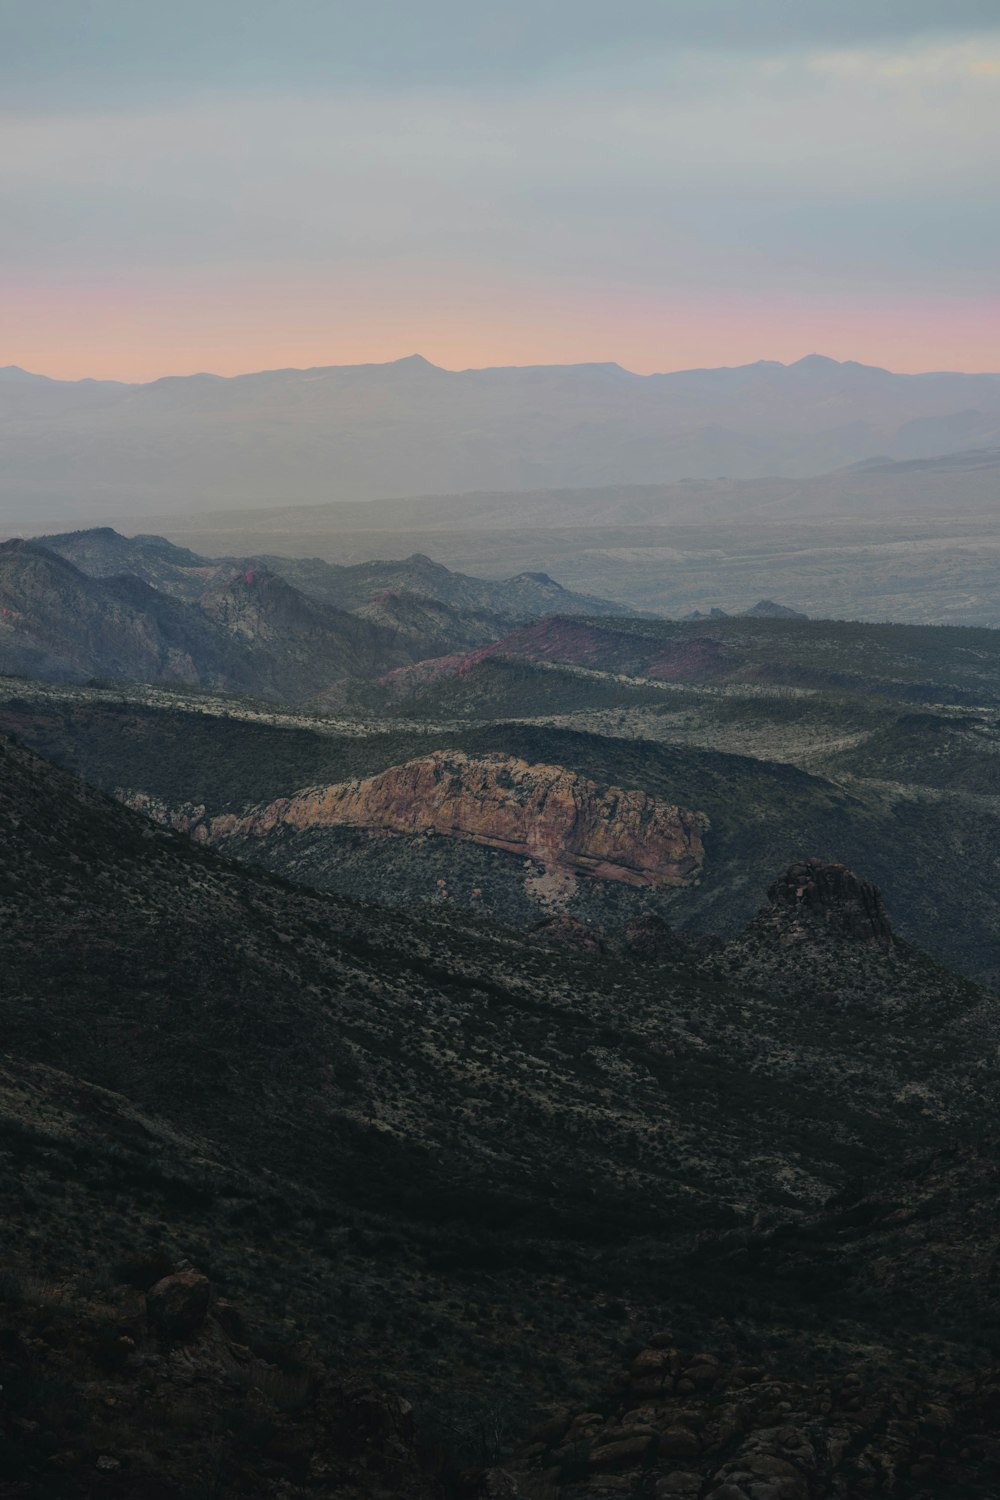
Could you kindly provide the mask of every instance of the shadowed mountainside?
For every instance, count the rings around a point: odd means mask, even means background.
[[[490,658],[557,664],[659,682],[718,685],[739,684],[871,694],[933,703],[996,702],[1000,697],[1000,631],[895,625],[745,616],[678,621],[634,620],[599,621],[554,617],[532,623],[477,651],[423,661],[389,674],[384,683],[390,698],[399,699],[451,677],[464,676]]]
[[[928,1151],[944,1130],[968,1140],[995,1104],[995,1071],[983,1039],[995,1025],[995,1002],[894,942],[892,980],[905,1014],[857,995],[853,964],[889,961],[851,922],[839,924],[849,975],[842,996],[795,1003],[746,982],[720,982],[714,959],[661,964],[557,950],[436,913],[415,920],[332,900],[247,871],[137,817],[8,741],[0,745],[0,895],[5,1059],[0,1088],[6,1262],[3,1407],[29,1495],[42,1495],[52,1451],[76,1455],[56,1466],[58,1494],[116,1496],[154,1479],[168,1500],[219,1474],[253,1496],[280,1479],[316,1494],[421,1491],[415,1448],[395,1447],[396,1479],[386,1477],[385,1427],[364,1471],[365,1437],[342,1428],[359,1380],[401,1385],[456,1443],[502,1408],[504,1420],[596,1398],[614,1361],[670,1322],[697,1360],[763,1365],[785,1385],[884,1381],[887,1366],[916,1414],[968,1380],[989,1329],[977,1292],[993,1251],[992,1228],[973,1219],[960,1240],[933,1238],[927,1215],[863,1207],[857,1224],[922,1246],[921,1275],[866,1301],[832,1194],[911,1149]],[[737,1378],[749,1422],[719,1433],[706,1423],[693,1456],[718,1475],[770,1411],[765,1375],[748,1369]],[[809,1290],[818,1248],[829,1241],[841,1267],[837,1328],[814,1336],[824,1312]],[[557,1461],[559,1486],[633,1462],[637,1449],[591,1462],[594,1439]],[[653,1478],[676,1471],[677,1449],[636,1431]],[[843,911],[858,907],[860,887],[826,872],[812,877]],[[798,944],[799,972],[830,953],[825,919]],[[164,1462],[135,1442],[136,1420],[148,1400],[147,1434],[172,1432]],[[938,1437],[905,1451],[943,1473],[952,1450]],[[988,1495],[988,1452],[966,1465],[970,1495]],[[978,1170],[968,1153],[933,1169],[956,1183]],[[855,1406],[859,1433],[880,1434],[879,1416]],[[463,1494],[488,1496],[499,1479],[469,1477]],[[212,1283],[186,1325],[198,1275]],[[189,1278],[169,1294],[156,1284],[178,1270]],[[922,1268],[932,1263],[938,1280],[928,1305]],[[851,1483],[854,1447],[833,1468]],[[894,1492],[918,1494],[905,1468]],[[30,1233],[15,1229],[27,1197]]]
[[[597,615],[633,613],[628,606],[566,590],[544,573],[528,572],[503,580],[473,578],[450,570],[420,552],[400,561],[374,561],[342,566],[318,559],[254,554],[246,558],[206,558],[157,536],[124,536],[108,526],[35,538],[34,543],[58,554],[87,574],[99,578],[131,573],[160,590],[198,601],[216,578],[238,569],[276,573],[304,595],[341,610],[353,611],[389,596],[408,596],[513,623],[552,613]]]
[[[215,575],[196,603],[187,603],[129,574],[93,579],[58,555],[35,543],[13,541],[0,545],[0,666],[7,673],[79,681],[98,676],[250,692],[287,701],[302,700],[354,676],[365,676],[412,656],[393,631],[306,598],[276,575],[253,569],[229,569]]]

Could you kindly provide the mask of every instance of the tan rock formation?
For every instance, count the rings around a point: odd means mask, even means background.
[[[212,843],[270,834],[278,828],[309,830],[345,826],[408,834],[436,833],[516,853],[552,868],[638,886],[682,886],[697,880],[704,863],[703,833],[705,817],[634,790],[599,785],[565,766],[529,763],[497,752],[473,757],[459,751],[438,751],[368,778],[308,789],[237,816],[225,815],[202,821],[190,815],[198,809],[178,809],[164,820]]]

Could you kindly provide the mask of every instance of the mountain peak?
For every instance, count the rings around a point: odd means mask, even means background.
[[[854,360],[838,360],[815,352],[785,366],[786,370],[819,375],[840,371],[882,376],[892,373],[880,366],[870,365]]]
[[[746,617],[763,618],[807,619],[807,615],[789,606],[780,604],[770,599],[763,598],[743,612]]]
[[[769,908],[766,915],[782,929],[784,940],[793,943],[820,933],[887,949],[893,946],[892,932],[879,890],[875,885],[861,880],[842,863],[826,863],[814,857],[808,860],[794,863],[768,889]]]
[[[386,363],[388,368],[405,370],[409,369],[416,370],[437,371],[441,369],[419,353],[415,353]]]
[[[51,383],[50,378],[46,376],[28,371],[19,366],[11,364],[0,368],[0,381],[27,384]]]
[[[830,357],[816,353],[811,353],[790,364],[786,368],[795,369],[813,369],[817,370],[839,368],[842,363]]]
[[[559,589],[565,592],[560,584],[545,572],[535,571],[523,571],[511,579],[510,583],[517,583],[523,581],[528,581],[545,586]]]

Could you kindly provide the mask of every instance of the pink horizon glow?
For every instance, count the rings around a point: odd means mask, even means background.
[[[340,297],[315,286],[157,289],[117,286],[8,288],[0,361],[60,379],[99,378],[140,382],[203,371],[229,376],[267,369],[386,362],[417,352],[446,369],[613,361],[637,373],[744,364],[765,358],[790,363],[811,352],[905,372],[940,370],[995,373],[1000,369],[1000,301],[901,299],[895,303],[697,295],[669,298],[634,290],[530,289],[346,287]]]

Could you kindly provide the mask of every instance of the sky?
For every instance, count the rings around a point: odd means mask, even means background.
[[[418,352],[446,367],[612,360],[641,372],[826,354],[900,369],[1000,370],[1000,5],[991,0],[504,0],[63,0],[0,0],[0,361],[57,376],[148,380],[164,374],[383,361]]]

